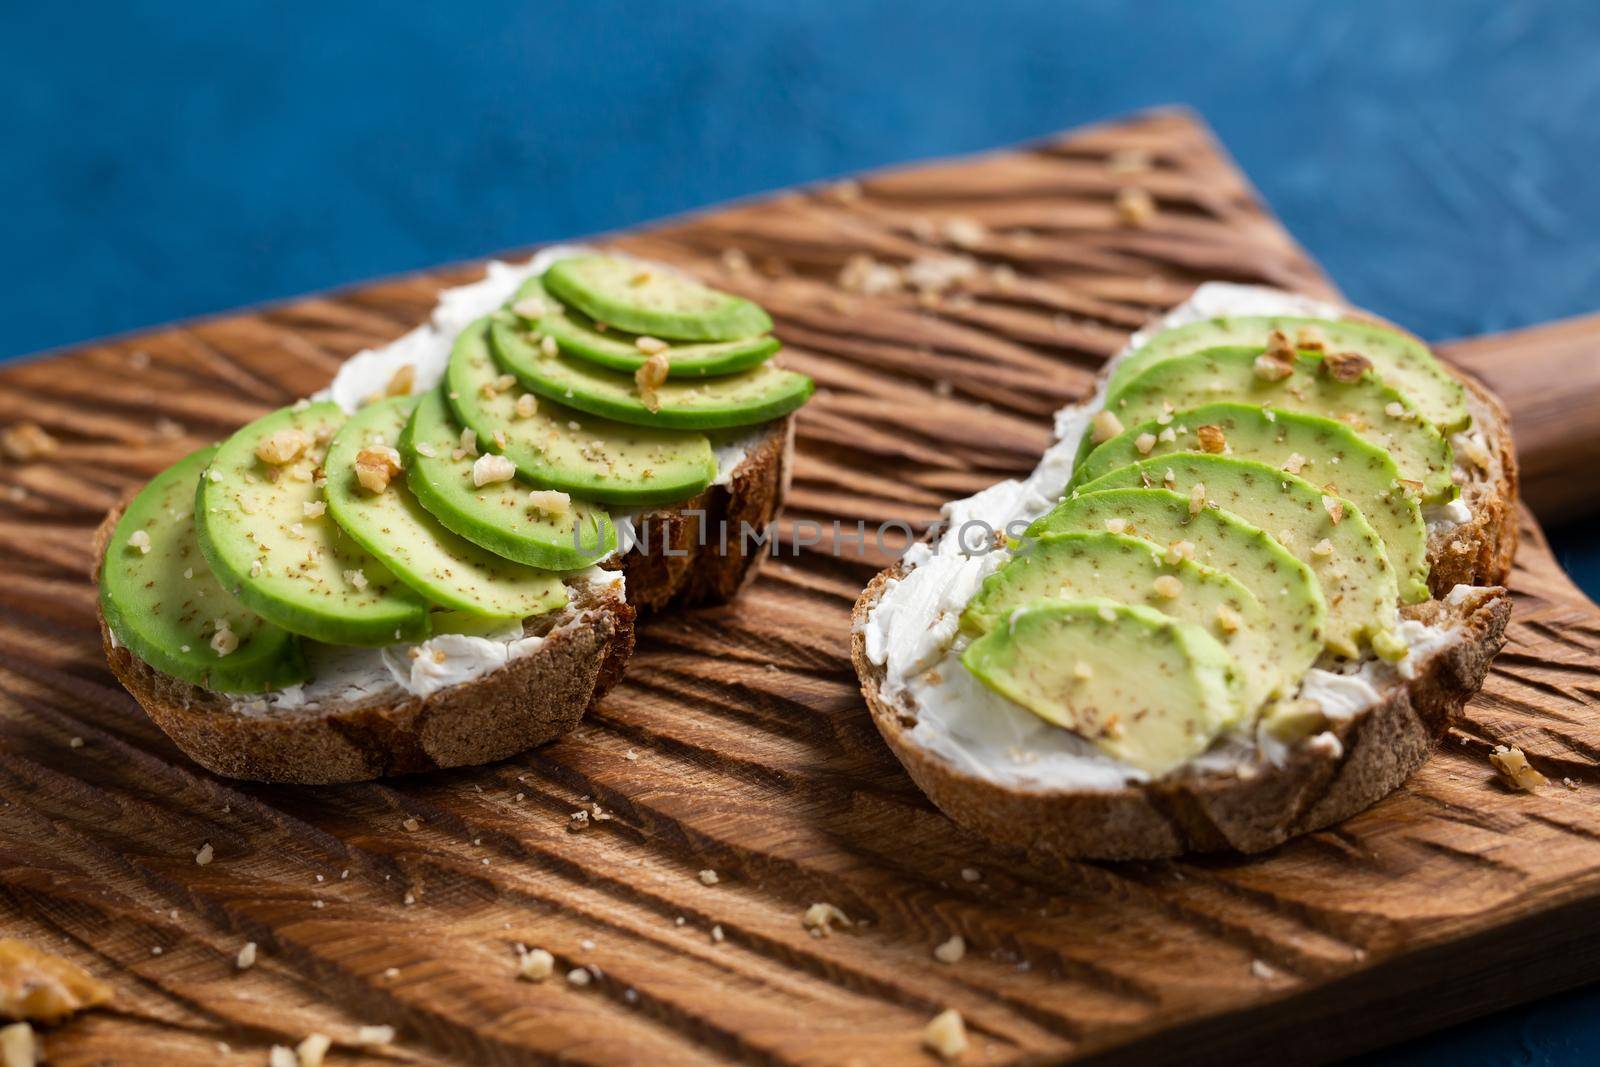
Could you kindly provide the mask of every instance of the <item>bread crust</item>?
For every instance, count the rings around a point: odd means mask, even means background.
[[[1483,465],[1471,465],[1462,492],[1473,514],[1469,523],[1430,531],[1430,588],[1442,598],[1457,584],[1483,586],[1454,602],[1437,599],[1402,609],[1406,617],[1449,628],[1453,639],[1422,658],[1413,677],[1386,686],[1376,703],[1347,720],[1327,724],[1339,744],[1298,742],[1281,765],[1262,760],[1240,775],[1184,770],[1156,781],[1102,791],[1075,789],[1031,790],[995,783],[962,770],[913,739],[917,711],[883,693],[884,670],[866,657],[865,623],[886,588],[905,573],[900,563],[878,574],[854,604],[851,655],[875,726],[919,787],[953,820],[1042,867],[1057,868],[1081,859],[1151,859],[1207,851],[1259,852],[1354,815],[1394,790],[1425,761],[1481,685],[1492,660],[1502,647],[1512,599],[1504,587],[1516,546],[1516,469],[1506,411],[1481,385],[1465,378],[1476,427],[1486,428],[1493,443]]]
[[[623,570],[625,591],[584,589],[562,614],[530,621],[526,632],[547,637],[539,648],[490,673],[428,695],[286,710],[240,711],[230,698],[154,669],[115,641],[97,607],[103,649],[113,673],[156,723],[186,755],[211,771],[234,778],[304,784],[330,784],[493,762],[563,735],[620,680],[633,647],[636,612],[731,599],[754,575],[762,554],[736,551],[740,543],[731,537],[728,555],[718,554],[715,538],[700,548],[692,509],[703,509],[713,532],[722,518],[764,528],[780,509],[792,460],[793,416],[775,422],[735,470],[728,485],[710,487],[690,501],[650,512],[639,521],[669,532],[649,542],[650,552],[632,551],[614,564]],[[99,563],[125,503],[108,514],[95,534],[95,579],[98,583]],[[664,545],[683,555],[667,555]]]

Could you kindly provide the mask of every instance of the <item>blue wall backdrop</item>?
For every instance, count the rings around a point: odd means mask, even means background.
[[[585,2],[7,4],[0,18],[1,358],[172,319],[643,220],[736,196],[884,163],[987,148],[1150,105],[1184,102],[1202,111],[1293,231],[1355,301],[1440,339],[1600,309],[1600,202],[1591,189],[1600,147],[1600,4],[1493,0],[1086,3],[685,0],[673,4]],[[1566,995],[1367,1058],[1373,1064],[1600,1063],[1600,989]],[[1600,589],[1600,552],[1572,528],[1556,532],[1559,551],[1592,593]]]

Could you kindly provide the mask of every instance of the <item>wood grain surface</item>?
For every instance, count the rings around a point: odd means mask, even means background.
[[[1029,469],[1049,439],[1050,412],[1079,395],[1126,334],[1208,277],[1261,281],[1328,296],[1333,290],[1192,116],[1163,111],[1019,150],[906,169],[724,209],[616,239],[620,247],[685,265],[763,302],[819,394],[799,419],[799,454],[782,551],[738,605],[651,620],[626,679],[570,738],[496,766],[343,788],[272,788],[219,780],[184,760],[109,677],[95,637],[88,537],[105,508],[184,452],[325,383],[343,358],[423,321],[441,287],[471,279],[477,267],[451,268],[82,348],[0,371],[0,425],[35,419],[62,441],[54,458],[0,468],[0,927],[73,958],[115,986],[117,1001],[48,1032],[50,1065],[265,1063],[268,1048],[320,1031],[336,1039],[331,1063],[924,1064],[920,1030],[943,1007],[960,1009],[974,1042],[963,1063],[1319,1062],[1600,975],[1599,613],[1560,572],[1532,521],[1526,521],[1509,645],[1463,727],[1405,788],[1364,815],[1260,857],[1078,867],[1067,877],[1034,874],[953,827],[915,789],[873,732],[847,659],[849,605],[885,557],[811,544],[807,522],[929,521],[943,501]],[[852,254],[898,265],[959,252],[980,265],[940,297],[846,292],[836,281]],[[1493,743],[1519,744],[1556,784],[1535,796],[1496,785],[1484,755]],[[1475,368],[1540,351],[1543,332],[1470,343]],[[553,951],[558,977],[539,984],[516,980],[516,942]],[[813,902],[833,903],[858,923],[825,939],[809,936],[800,915]],[[394,1047],[361,1053],[349,1046],[359,1024],[395,1025]],[[935,963],[931,948],[959,932],[969,949],[959,964]],[[569,834],[571,812],[597,803],[611,817]],[[234,957],[247,939],[260,943],[260,962],[241,973]],[[1129,187],[1153,194],[1155,217],[1138,212]],[[594,968],[586,987],[560,977],[577,966]]]

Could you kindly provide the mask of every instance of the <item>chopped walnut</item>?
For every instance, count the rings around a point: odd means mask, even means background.
[[[210,646],[219,657],[225,657],[238,649],[239,638],[229,627],[223,626],[217,630],[211,639]]]
[[[637,336],[634,343],[638,351],[648,356],[653,356],[667,351],[670,346],[666,341],[647,335]]]
[[[21,462],[27,462],[46,458],[55,454],[59,449],[59,442],[36,422],[24,421],[7,427],[0,435],[0,447],[9,458]]]
[[[1197,437],[1202,451],[1213,454],[1221,454],[1226,448],[1226,439],[1220,426],[1211,424],[1198,426]]]
[[[525,320],[536,321],[551,310],[549,304],[539,296],[534,295],[523,298],[511,306],[511,310],[517,315]]]
[[[658,351],[642,364],[635,373],[635,382],[642,401],[647,409],[653,412],[660,411],[660,402],[657,391],[667,380],[670,367],[669,359],[665,351]]]
[[[306,432],[297,427],[288,427],[263,437],[255,446],[255,456],[263,462],[273,466],[281,466],[291,462],[300,456],[312,443]]]
[[[1138,435],[1134,442],[1136,450],[1142,455],[1149,455],[1157,442],[1157,437],[1147,432]]]
[[[1253,364],[1253,373],[1258,380],[1273,382],[1281,381],[1289,377],[1293,372],[1293,363],[1277,359],[1269,355],[1264,354],[1256,357]]]
[[[545,335],[540,342],[540,349],[542,354],[547,357],[553,358],[559,354],[559,347],[558,343],[553,336]],[[595,323],[596,327],[604,333],[604,325],[600,323]]]
[[[128,545],[142,554],[148,554],[152,547],[152,542],[148,531],[141,529],[133,532],[128,539]]]
[[[343,571],[343,577],[345,581],[358,591],[364,591],[368,586],[368,580],[361,569],[353,569]]]
[[[1161,575],[1155,579],[1152,585],[1153,590],[1157,596],[1167,600],[1175,599],[1180,596],[1183,590],[1183,585],[1180,579],[1172,575]]]
[[[531,393],[524,393],[517,398],[514,407],[514,413],[517,418],[525,419],[533,417],[538,412],[538,404],[536,396]]]
[[[1164,560],[1170,565],[1174,564],[1181,560],[1193,560],[1196,552],[1195,546],[1192,542],[1185,540],[1178,540],[1169,543],[1163,555]]]
[[[942,1012],[931,1020],[924,1029],[922,1037],[923,1046],[946,1061],[954,1061],[967,1050],[969,1044],[963,1019],[959,1012],[952,1008]]]
[[[1091,421],[1091,441],[1095,444],[1099,444],[1114,437],[1123,432],[1124,427],[1117,415],[1109,410],[1101,410],[1094,415]]]
[[[516,469],[511,460],[501,454],[485,453],[474,462],[472,469],[472,475],[474,486],[480,488],[486,485],[509,481],[514,477]]]
[[[958,934],[951,937],[934,948],[933,955],[939,962],[952,965],[959,962],[965,956],[966,946],[963,938]]]
[[[241,970],[249,969],[256,963],[258,955],[258,947],[255,941],[247,941],[238,952],[236,959],[236,967]]]
[[[403,470],[401,458],[397,450],[387,445],[376,444],[363,447],[355,456],[354,467],[358,482],[368,491],[377,495],[385,491],[393,477]]]
[[[1285,461],[1281,466],[1282,471],[1292,474],[1299,474],[1309,461],[1306,457],[1294,451]]]
[[[1489,760],[1503,782],[1509,787],[1526,792],[1535,792],[1541,787],[1548,784],[1548,779],[1529,764],[1521,748],[1498,745],[1490,754]]]
[[[1332,556],[1334,551],[1334,547],[1330,539],[1323,538],[1312,547],[1312,552],[1316,557],[1326,558]]]
[[[1323,365],[1330,377],[1340,382],[1351,383],[1357,381],[1373,367],[1371,361],[1364,356],[1353,352],[1329,352],[1323,356]]]
[[[555,960],[550,952],[542,948],[526,949],[519,945],[519,957],[517,975],[519,979],[536,982],[544,981],[553,973]]]
[[[529,509],[553,518],[560,518],[572,510],[571,497],[565,492],[553,490],[536,490],[528,494]]]
[[[1120,189],[1116,198],[1116,209],[1120,220],[1124,225],[1135,228],[1147,227],[1154,219],[1157,212],[1156,203],[1147,190],[1136,186]]]
[[[1417,480],[1401,478],[1396,481],[1405,496],[1412,498],[1420,498],[1424,487],[1423,483]]]
[[[1224,633],[1232,634],[1238,631],[1242,622],[1241,617],[1237,611],[1227,605],[1219,605],[1216,612],[1216,619],[1219,627]]]
[[[698,872],[697,878],[703,885],[710,886],[718,884],[720,879],[716,871],[708,868]]]
[[[1146,149],[1130,148],[1116,150],[1108,157],[1106,167],[1112,174],[1125,175],[1145,172],[1151,169],[1152,162],[1150,153]]]
[[[1104,525],[1106,531],[1116,534],[1121,534],[1125,532],[1127,528],[1127,520],[1123,518],[1114,517],[1106,519]]]
[[[108,1002],[112,996],[111,988],[69,960],[44,951],[22,939],[0,939],[0,1016],[10,1019],[56,1023],[84,1009]]]
[[[355,1044],[362,1047],[379,1047],[392,1044],[396,1035],[395,1027],[387,1025],[362,1025],[357,1028],[354,1039]]]
[[[1408,417],[1409,413],[1404,404],[1399,401],[1390,401],[1385,406],[1385,413],[1388,417],[1398,419],[1404,419]]]
[[[1300,328],[1296,338],[1296,348],[1314,351],[1323,351],[1326,346],[1326,340],[1320,328],[1314,325],[1307,325]]]
[[[1082,681],[1089,681],[1093,676],[1093,668],[1088,662],[1081,660],[1077,660],[1073,666],[1072,675],[1075,680]]]
[[[204,866],[208,865],[213,861],[215,853],[213,847],[209,842],[205,842],[197,852],[194,858],[195,863],[200,866]]]
[[[416,370],[414,364],[406,364],[397,369],[390,378],[386,386],[385,393],[388,397],[406,396],[411,394],[415,386]]]
[[[1330,520],[1337,526],[1344,518],[1344,505],[1342,500],[1336,496],[1322,495],[1322,504]]]
[[[851,921],[842,910],[832,904],[822,903],[814,903],[802,914],[802,923],[814,937],[826,937],[830,935],[834,924],[847,928],[853,925]]]
[[[1206,490],[1203,483],[1197,482],[1191,488],[1189,495],[1189,511],[1191,516],[1197,516],[1203,509],[1206,502]]]

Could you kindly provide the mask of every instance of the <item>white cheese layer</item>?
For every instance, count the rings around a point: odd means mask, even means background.
[[[914,544],[903,560],[910,573],[889,584],[863,625],[867,658],[885,669],[883,695],[917,714],[911,739],[974,776],[1024,790],[1076,789],[1110,790],[1148,779],[1147,773],[1103,754],[1092,743],[1044,720],[979,683],[959,660],[968,640],[957,633],[959,616],[984,579],[1005,561],[1005,552],[989,550],[976,533],[959,538],[961,525],[981,519],[990,529],[1018,532],[1062,499],[1081,438],[1103,400],[1103,387],[1089,400],[1056,413],[1056,439],[1027,480],[1008,480],[942,509],[949,528],[935,545]],[[1335,670],[1314,668],[1303,681],[1300,696],[1317,702],[1331,719],[1345,719],[1377,701],[1380,689],[1395,673],[1408,678],[1422,659],[1451,638],[1450,632],[1397,617],[1397,632],[1412,650],[1398,665],[1370,659]],[[1136,333],[1112,362],[1122,359],[1158,332],[1220,316],[1275,315],[1340,318],[1345,314],[1339,306],[1271,288],[1209,282],[1165,316]],[[1221,736],[1195,764],[1224,771],[1264,756],[1281,759],[1284,749],[1252,731]],[[1446,508],[1427,516],[1430,523],[1462,521]],[[1331,733],[1314,741],[1338,744]]]

